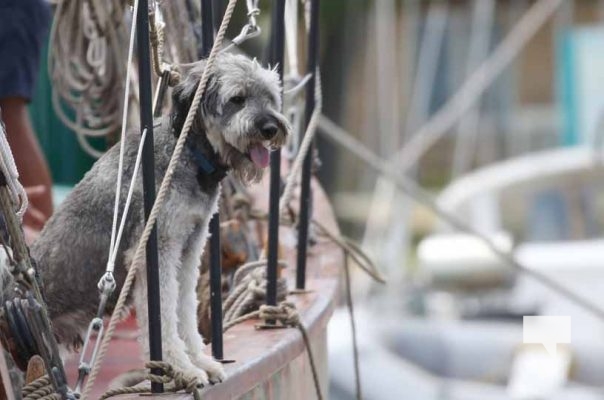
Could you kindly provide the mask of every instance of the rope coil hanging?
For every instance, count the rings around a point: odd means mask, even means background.
[[[125,55],[122,44],[126,41],[127,35],[123,22],[125,4],[119,1],[98,2],[90,0],[75,0],[58,2],[50,33],[48,60],[48,74],[52,82],[52,102],[54,110],[61,121],[75,133],[83,149],[93,157],[99,157],[103,154],[88,143],[88,138],[103,137],[119,130],[123,105],[119,96],[114,95],[122,90],[115,89],[123,87],[125,71],[121,62]]]

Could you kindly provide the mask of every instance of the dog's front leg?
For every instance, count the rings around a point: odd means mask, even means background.
[[[201,335],[198,330],[198,323],[197,312],[198,302],[196,289],[199,278],[199,271],[203,244],[202,235],[197,234],[197,230],[188,242],[183,252],[182,264],[179,272],[178,279],[180,285],[179,304],[178,309],[179,332],[181,337],[186,344],[186,348],[192,362],[198,367],[206,371],[210,375],[210,380],[214,382],[225,380],[225,375],[222,364],[216,361],[210,356],[203,352],[205,346]]]
[[[209,383],[208,374],[202,369],[193,364],[185,350],[187,346],[178,334],[178,317],[176,312],[178,305],[179,285],[177,276],[180,265],[180,258],[182,251],[181,246],[167,246],[164,241],[159,252],[160,295],[161,307],[161,325],[163,360],[169,362],[175,367],[197,378],[202,385]],[[134,298],[139,326],[141,330],[141,339],[146,356],[149,357],[149,334],[147,304],[147,283],[146,270],[143,268],[137,273]]]

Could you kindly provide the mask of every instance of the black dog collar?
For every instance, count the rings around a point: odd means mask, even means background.
[[[194,141],[190,136],[186,141],[186,146],[192,157],[192,160],[197,168],[197,178],[198,182],[203,189],[211,189],[217,185],[227,174],[228,170],[229,169],[219,164],[218,155],[215,153],[204,134],[202,142]]]

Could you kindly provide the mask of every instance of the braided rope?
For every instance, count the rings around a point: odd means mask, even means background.
[[[60,400],[62,399],[61,395],[55,392],[50,379],[48,375],[44,375],[25,385],[22,390],[22,400]]]
[[[94,2],[82,0],[58,2],[50,32],[48,59],[48,74],[52,81],[52,105],[59,119],[67,126],[74,131],[84,151],[97,159],[103,153],[91,147],[86,137],[101,137],[119,130],[122,109],[123,105],[116,89],[122,87],[125,71],[120,60],[125,56],[122,43],[126,41],[127,34],[123,18],[125,10],[125,2]],[[113,6],[111,15],[108,13]]]
[[[115,310],[110,320],[107,330],[83,393],[82,400],[87,398],[98,374],[100,367],[117,324],[117,317],[125,306],[126,300],[138,269],[144,263],[145,246],[169,191],[172,178],[190,130],[200,102],[205,90],[209,77],[209,73],[212,69],[217,55],[224,39],[226,31],[235,7],[237,0],[229,0],[224,16],[198,86],[166,172],[144,230],[138,244],[137,249],[116,304]]]
[[[145,375],[144,379],[154,383],[161,383],[165,385],[164,390],[170,392],[177,392],[182,391],[193,395],[194,400],[201,400],[201,396],[200,389],[202,385],[198,378],[185,373],[175,368],[169,363],[161,361],[150,361],[145,364],[145,368],[152,369],[161,369],[164,374],[158,375],[150,372]],[[114,396],[125,394],[147,394],[152,393],[149,385],[139,385],[136,386],[111,389],[105,392],[98,400],[104,400]]]
[[[267,278],[266,277],[266,260],[262,260],[245,264],[237,270],[236,275],[233,280],[234,287],[225,301],[224,306],[223,331],[235,325],[230,323],[243,315],[255,310],[266,303]],[[277,280],[277,301],[284,301],[288,293],[287,281],[283,276]],[[285,266],[285,261],[279,261],[279,266]],[[240,271],[244,271],[245,275],[241,276]]]
[[[0,170],[4,176],[13,202],[15,207],[17,215],[21,220],[28,207],[28,198],[25,190],[19,180],[19,175],[14,158],[7,137],[4,125],[0,117]]]

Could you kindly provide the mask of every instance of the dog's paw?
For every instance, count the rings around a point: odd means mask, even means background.
[[[214,384],[223,382],[226,378],[226,374],[222,363],[212,360],[212,366],[209,370],[205,370],[207,371],[209,376],[210,382]]]
[[[179,351],[172,347],[166,346],[164,353],[164,360],[170,363],[177,370],[182,371],[186,379],[196,379],[196,386],[205,386],[210,383],[209,376],[205,368],[199,366],[192,362],[185,352]]]
[[[206,386],[210,383],[210,379],[208,373],[202,369],[196,368],[192,368],[185,371],[185,377],[189,380],[194,379],[198,388]]]
[[[224,381],[226,378],[226,376],[223,365],[209,356],[204,354],[201,354],[192,360],[195,365],[200,368],[207,372],[209,379],[211,383],[218,383]]]

